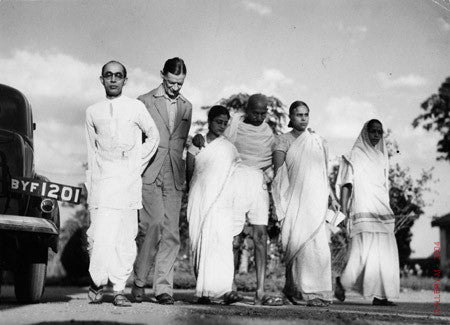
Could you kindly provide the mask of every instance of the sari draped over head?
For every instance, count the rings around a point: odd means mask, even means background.
[[[394,215],[389,203],[388,176],[389,171],[388,156],[386,150],[384,137],[374,146],[370,143],[368,132],[368,122],[366,122],[363,127],[350,153],[343,156],[339,170],[336,186],[337,193],[340,193],[342,186],[348,183],[352,185],[352,192],[349,203],[351,223],[350,236],[363,232],[373,232],[390,233],[394,231],[395,220]]]
[[[290,263],[314,237],[318,232],[320,227],[324,225],[328,203],[329,189],[327,173],[326,152],[322,138],[305,130],[292,144],[286,154],[285,164],[279,169],[273,183],[273,196],[278,220],[283,221],[282,228],[282,240],[286,263]]]
[[[219,298],[232,289],[234,270],[232,241],[234,236],[241,232],[245,221],[245,213],[251,209],[256,208],[250,204],[255,201],[252,188],[256,180],[262,188],[262,175],[249,167],[238,164],[238,153],[233,144],[223,137],[220,137],[210,143],[196,156],[194,173],[190,189],[187,213],[187,217],[189,224],[189,232],[194,268],[197,277],[196,296]]]
[[[339,170],[336,186],[337,193],[346,184],[352,184],[352,189],[349,204],[350,218],[349,227],[350,241],[347,264],[341,276],[341,282],[345,289],[358,292],[365,297],[375,297],[379,299],[389,299],[398,297],[400,286],[398,249],[394,232],[395,220],[393,212],[389,204],[388,177],[388,159],[384,139],[382,139],[374,146],[369,142],[368,121],[363,127],[351,151],[348,155],[343,156]]]

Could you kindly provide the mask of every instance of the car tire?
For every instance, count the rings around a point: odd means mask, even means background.
[[[45,285],[47,262],[47,247],[44,255],[43,248],[38,258],[24,258],[19,264],[14,272],[14,283],[16,299],[20,303],[28,304],[35,303],[39,303],[43,294]]]

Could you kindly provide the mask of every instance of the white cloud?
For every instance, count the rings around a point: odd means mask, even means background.
[[[329,139],[356,139],[364,123],[370,119],[375,118],[380,118],[380,114],[376,108],[372,103],[365,101],[359,101],[345,96],[337,98],[336,97],[330,98],[323,112],[320,112],[320,116],[316,117],[314,110],[311,114],[315,117],[312,118],[313,126],[317,125],[318,132]]]
[[[376,76],[378,80],[384,88],[394,88],[401,87],[412,88],[419,87],[424,85],[428,82],[424,77],[414,74],[409,74],[405,76],[401,76],[397,78],[393,79],[391,75],[383,72],[377,72]]]
[[[267,16],[271,14],[272,12],[272,8],[266,5],[261,4],[254,1],[244,0],[242,3],[245,8],[250,11],[256,12],[258,14],[262,16]]]
[[[84,112],[87,106],[104,98],[104,90],[98,79],[103,62],[95,63],[87,63],[69,55],[53,52],[34,52],[22,50],[14,51],[11,56],[0,56],[0,69],[1,83],[17,88],[26,95],[32,105],[34,118],[37,123],[37,128],[35,132],[35,157],[36,169],[54,181],[67,182],[74,185],[83,180],[84,176],[82,165],[86,160],[86,151],[84,129]],[[123,93],[133,98],[155,87],[161,82],[160,77],[148,73],[139,68],[128,67],[128,81]],[[196,88],[186,88],[190,93],[197,94]]]
[[[272,95],[279,96],[278,94],[282,93],[286,88],[293,89],[297,91],[303,91],[307,88],[294,82],[292,78],[288,77],[281,71],[277,69],[269,68],[271,69],[264,69],[260,78],[252,82],[236,85],[228,85],[223,88],[219,95],[221,99],[222,98],[227,97],[233,94],[241,92],[252,94],[253,93],[263,93],[270,96]]]
[[[347,36],[350,42],[353,43],[357,41],[363,40],[366,36],[368,29],[367,27],[362,25],[352,26],[344,25],[344,23],[340,22],[339,22],[337,27],[340,32],[346,36]]]
[[[448,32],[450,31],[450,23],[448,23],[445,19],[441,17],[441,18],[438,19],[438,22],[440,27],[443,31]]]
[[[3,82],[24,92],[31,100],[56,99],[61,102],[68,101],[75,101],[82,106],[92,103],[104,96],[104,92],[98,78],[100,75],[100,69],[104,63],[87,63],[69,55],[51,52],[47,53],[32,52],[20,50],[13,53],[11,57],[0,57],[0,73]],[[145,72],[138,68],[128,68],[128,83],[124,89],[124,93],[131,96],[136,96],[144,92],[149,90],[149,85],[157,85],[160,81],[159,76],[155,76]]]
[[[433,165],[438,154],[436,148],[440,137],[439,133],[429,132],[420,127],[414,128],[410,125],[406,125],[402,127],[394,126],[391,127],[392,131],[392,139],[396,140],[399,145],[399,154],[394,156],[391,160],[405,166],[410,166],[419,170],[426,167]]]
[[[83,163],[87,161],[84,128],[82,124],[76,124],[64,123],[54,120],[48,120],[38,123],[34,138],[35,150],[35,163],[37,172],[47,177],[52,181],[75,185],[84,180],[84,174]]]

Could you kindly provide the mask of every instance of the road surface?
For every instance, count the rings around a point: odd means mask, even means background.
[[[15,302],[12,286],[2,287],[2,292],[0,300],[0,324],[154,324],[287,324],[384,324],[393,323],[416,324],[450,324],[450,292],[441,293],[440,300],[441,316],[434,316],[434,295],[432,291],[412,291],[402,292],[397,307],[376,307],[355,295],[348,296],[346,302],[342,303],[335,301],[332,306],[324,308],[288,305],[280,307],[252,306],[252,294],[244,294],[245,298],[243,302],[230,306],[217,304],[207,306],[194,304],[193,290],[176,290],[175,295],[176,302],[174,306],[163,306],[153,303],[150,295],[146,301],[128,308],[119,308],[111,305],[112,297],[106,296],[106,302],[100,305],[88,304],[86,287],[67,287],[47,286],[42,303],[33,305],[20,305]],[[130,287],[125,293],[130,294]]]

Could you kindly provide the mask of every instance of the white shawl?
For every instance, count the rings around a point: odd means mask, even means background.
[[[343,156],[337,180],[336,187],[338,194],[342,186],[348,183],[352,183],[352,194],[349,201],[350,207],[350,216],[352,221],[351,228],[351,236],[361,232],[393,232],[395,223],[393,212],[389,204],[388,177],[389,169],[388,158],[383,137],[374,147],[370,142],[368,134],[368,122],[366,122],[363,127],[350,153]]]
[[[258,169],[266,170],[265,169],[272,165],[272,158],[273,146],[275,142],[275,137],[273,132],[269,125],[265,122],[258,126],[244,123],[245,115],[244,113],[235,113],[231,119],[230,123],[223,135],[232,142],[236,147],[239,153],[240,158],[245,165]]]

